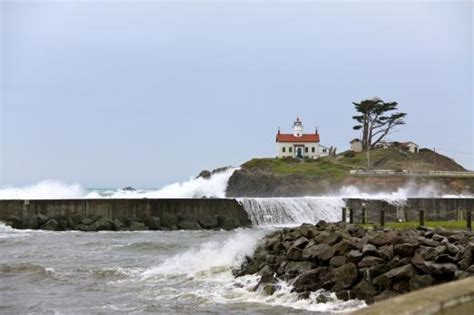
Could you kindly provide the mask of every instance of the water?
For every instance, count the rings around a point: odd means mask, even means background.
[[[298,198],[239,198],[254,224],[254,228],[229,231],[158,231],[136,232],[103,232],[91,233],[71,231],[61,232],[14,230],[0,223],[0,313],[10,314],[27,313],[85,314],[146,313],[180,314],[185,313],[289,314],[346,312],[366,305],[359,301],[340,301],[327,292],[313,292],[308,299],[298,300],[297,295],[291,292],[291,284],[282,282],[279,289],[270,297],[254,289],[260,279],[256,275],[234,278],[231,273],[232,268],[239,266],[246,255],[251,255],[258,242],[266,234],[281,226],[292,226],[304,223],[315,223],[320,220],[335,221],[339,219],[341,209],[344,205],[344,197],[371,198],[385,199],[395,204],[403,203],[406,198],[420,193],[408,187],[389,193],[366,194],[353,187],[345,187],[331,196]],[[141,189],[133,191],[118,189],[85,189],[77,184],[66,184],[55,181],[46,181],[30,186],[0,188],[0,199],[122,198],[175,198],[224,197],[228,180],[235,169],[213,175],[210,179],[193,178],[186,182],[169,185],[159,189]],[[318,294],[329,295],[329,303],[317,303]]]
[[[313,312],[326,314],[361,307],[363,303],[356,301],[343,302],[335,299],[328,303],[320,304],[316,302],[317,292],[308,299],[298,300],[288,284],[281,282],[281,288],[272,297],[252,290],[260,279],[253,275],[234,279],[230,269],[239,265],[245,256],[252,253],[259,239],[274,228],[260,227],[230,231],[163,231],[131,232],[105,232],[91,233],[70,231],[66,232],[55,232],[24,230],[15,230],[0,224],[0,312],[5,314],[34,313],[78,314],[93,313],[159,313],[172,314],[191,313],[294,314]]]
[[[315,223],[322,219],[331,222],[337,221],[340,217],[341,208],[345,206],[345,202],[343,198],[339,197],[307,197],[303,198],[239,198],[238,200],[249,215],[253,225],[268,225],[272,226],[279,225],[295,225],[305,223]]]

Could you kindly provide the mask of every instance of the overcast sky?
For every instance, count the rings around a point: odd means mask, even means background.
[[[358,133],[352,130],[353,102],[377,96],[387,101],[398,101],[401,110],[408,113],[407,122],[391,139],[401,141],[410,140],[453,157],[467,168],[474,169],[472,25],[473,4],[469,1],[375,3],[351,1],[303,2],[288,1],[275,3],[242,1],[206,2],[191,1],[167,2],[15,1],[1,0],[1,185],[26,185],[48,178],[80,183],[86,187],[120,187],[126,185],[141,187],[158,187],[164,184],[187,179],[201,170],[227,165],[238,165],[253,157],[271,157],[276,155],[275,136],[278,127],[290,132],[293,119],[300,116],[308,132],[319,126],[322,144],[344,150]]]

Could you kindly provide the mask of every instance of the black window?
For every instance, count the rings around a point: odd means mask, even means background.
[[[292,150],[292,147],[289,147],[289,151],[291,154]]]
[[[305,147],[305,152],[308,153],[308,147]]]
[[[312,147],[312,153],[315,153],[315,147]]]
[[[282,147],[282,152],[285,153],[286,152],[286,148],[284,147]]]
[[[323,153],[326,153],[326,149],[323,149]]]

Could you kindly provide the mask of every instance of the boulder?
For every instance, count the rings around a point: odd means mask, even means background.
[[[168,229],[172,229],[173,230],[177,228],[178,219],[176,215],[171,213],[166,212],[162,212],[160,215],[160,226]]]
[[[96,221],[90,225],[91,230],[94,231],[113,230],[115,229],[115,225],[114,222],[109,219],[105,218],[101,217],[103,218],[100,218]]]
[[[146,224],[150,230],[159,230],[160,228],[160,218],[157,216],[151,216],[146,219]]]
[[[198,175],[196,178],[198,178],[209,179],[211,176],[212,175],[210,171],[208,170],[202,170]]]
[[[432,274],[436,276],[440,276],[444,278],[450,278],[454,277],[455,272],[459,270],[458,269],[456,265],[452,263],[440,263],[426,262],[425,264],[428,269],[431,273]]]
[[[389,231],[387,232],[378,232],[374,235],[370,237],[369,237],[368,241],[373,244],[377,246],[380,246],[390,244],[395,244],[398,242],[399,238],[396,232],[394,231]]]
[[[218,223],[218,227],[220,227],[221,229],[228,230],[226,231],[232,230],[238,227],[238,223],[236,223],[235,219],[225,216],[219,216],[217,217]]]
[[[372,244],[365,244],[362,249],[362,253],[365,255],[369,255],[378,256],[379,254],[376,247]]]
[[[355,249],[353,250],[352,250],[348,253],[347,258],[348,261],[353,263],[357,263],[362,259],[363,255],[361,251],[356,249]]]
[[[398,255],[402,257],[409,257],[413,256],[415,250],[415,246],[409,243],[404,243],[402,244],[397,244],[394,246],[394,250],[393,250],[395,255]]]
[[[331,246],[341,241],[342,240],[342,236],[341,233],[335,232],[332,233],[330,233],[328,237],[326,237],[325,241],[324,239],[324,243]]]
[[[306,237],[302,236],[295,241],[294,240],[293,246],[301,249],[305,248],[305,247],[309,242],[309,241]]]
[[[354,282],[358,279],[359,274],[356,265],[353,263],[349,263],[334,269],[332,272],[334,279],[335,283],[331,290],[336,292],[351,287]]]
[[[393,258],[394,254],[394,249],[393,245],[383,245],[385,246],[381,246],[378,250],[378,256],[386,260],[389,260]]]
[[[346,262],[346,257],[344,256],[334,256],[330,259],[329,264],[330,266],[335,267],[339,267],[345,264]]]
[[[293,246],[288,250],[288,252],[287,256],[289,260],[294,261],[300,261],[304,260],[303,256],[303,252],[300,248]]]
[[[374,301],[374,297],[378,294],[378,292],[374,286],[374,285],[369,282],[365,280],[361,280],[352,290],[352,291],[358,299],[364,300],[368,303],[372,303]]]
[[[21,229],[25,228],[25,224],[24,224],[22,219],[18,216],[10,215],[7,219],[6,221],[7,225],[8,225],[16,229]]]
[[[335,250],[338,255],[346,255],[350,251],[356,249],[357,249],[357,247],[355,241],[351,239],[343,239],[343,240],[334,246]]]
[[[285,268],[285,272],[287,276],[289,279],[294,278],[299,275],[304,273],[314,268],[314,264],[308,261],[303,261],[299,262],[295,261],[291,261],[286,264]]]
[[[148,230],[148,227],[142,222],[131,221],[129,227],[127,228],[131,231],[141,231]]]
[[[36,215],[38,223],[40,226],[45,224],[49,219],[45,214],[39,213]]]
[[[178,229],[185,230],[198,230],[202,229],[200,225],[196,222],[195,221],[191,221],[183,220],[184,221],[179,221],[177,224]]]
[[[383,259],[373,256],[366,256],[362,258],[362,260],[356,265],[360,268],[363,268],[370,267],[383,263]]]
[[[382,275],[393,281],[394,280],[405,279],[413,277],[416,273],[416,272],[412,265],[408,264],[391,270]]]
[[[59,225],[57,220],[53,219],[49,219],[45,224],[40,227],[41,229],[46,230],[54,231],[57,230],[58,226]]]
[[[411,291],[416,290],[427,287],[433,284],[434,283],[434,279],[432,276],[428,275],[414,275],[409,281],[409,287]]]
[[[318,259],[322,261],[327,261],[334,256],[335,252],[334,248],[326,244],[316,244],[318,245],[313,245],[304,249],[302,257],[305,259]]]
[[[320,280],[322,276],[327,272],[327,267],[319,267],[306,272],[305,272],[296,278],[293,284],[294,289],[296,292],[315,291],[322,288],[322,285]]]

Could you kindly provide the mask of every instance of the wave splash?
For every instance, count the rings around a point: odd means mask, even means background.
[[[238,200],[242,205],[244,209],[248,214],[254,226],[255,225],[295,225],[305,223],[315,223],[320,220],[324,220],[330,222],[338,221],[340,214],[340,209],[345,206],[345,200],[341,197],[305,197],[303,198],[239,198]]]
[[[184,182],[167,185],[160,189],[134,190],[115,189],[103,190],[89,190],[85,189],[78,184],[67,184],[53,180],[46,180],[33,185],[21,187],[10,187],[0,188],[0,199],[79,199],[83,198],[87,199],[104,198],[200,198],[204,197],[225,198],[225,194],[228,181],[236,168],[229,168],[221,172],[215,173],[208,179],[200,177],[191,179]]]

